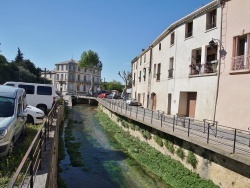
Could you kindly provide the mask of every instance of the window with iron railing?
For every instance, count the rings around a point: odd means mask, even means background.
[[[230,68],[234,71],[241,70],[250,70],[249,60],[250,54],[250,47],[249,49],[250,43],[250,33],[248,34],[243,35],[235,37],[234,36],[233,42],[234,48],[232,60],[232,68]]]
[[[204,64],[196,63],[198,64],[193,64],[189,66],[190,68],[190,75],[202,75],[214,73],[218,73],[217,72],[218,61],[216,60],[214,61],[209,61]]]

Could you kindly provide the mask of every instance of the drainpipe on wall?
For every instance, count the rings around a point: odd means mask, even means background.
[[[220,31],[219,44],[220,46],[219,51],[219,55],[218,66],[219,64],[218,70],[217,83],[216,92],[215,101],[214,112],[213,121],[215,121],[216,111],[218,98],[219,88],[220,75],[221,73],[220,74],[221,68],[221,58],[222,42],[222,31],[223,15],[223,0],[217,0],[221,7],[221,16]]]
[[[150,50],[150,55],[149,70],[148,82],[147,91],[147,108],[149,108],[150,95],[151,87],[151,79],[152,73],[151,75],[152,63],[152,50],[153,46],[149,46]]]

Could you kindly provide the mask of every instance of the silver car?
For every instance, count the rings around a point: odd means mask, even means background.
[[[26,102],[26,97],[25,90],[21,88],[17,88],[6,86],[0,86],[0,156],[4,156],[12,152],[14,143],[16,142],[20,135],[20,134],[24,132],[26,124],[27,116],[27,112],[25,112],[25,109],[27,105]]]

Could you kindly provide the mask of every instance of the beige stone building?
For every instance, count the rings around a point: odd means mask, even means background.
[[[89,68],[81,68],[78,66],[78,62],[72,59],[67,61],[55,64],[55,69],[52,71],[46,71],[46,76],[45,76],[45,72],[42,73],[42,77],[45,77],[50,80],[52,80],[52,84],[56,86],[56,88],[60,93],[64,94],[70,91],[76,92],[79,95],[83,95],[88,93],[89,89],[91,86],[91,80],[93,84],[92,92],[96,92],[100,89],[101,77],[101,69],[96,69],[94,70],[94,74],[92,75],[88,69]]]
[[[250,124],[250,89],[249,85],[250,81],[250,67],[249,63],[250,51],[250,20],[249,22],[250,14],[250,0],[225,0],[223,4],[222,15],[222,24],[221,37],[220,41],[215,41],[221,44],[221,62],[218,95],[215,120],[218,120],[219,124],[245,130],[249,130]]]

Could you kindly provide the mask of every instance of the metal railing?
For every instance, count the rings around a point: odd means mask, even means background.
[[[36,176],[38,170],[41,169],[41,164],[42,150],[46,151],[46,146],[49,135],[53,121],[53,119],[56,115],[57,105],[58,107],[57,103],[55,103],[52,108],[48,115],[45,119],[41,127],[38,131],[36,135],[28,149],[21,162],[14,175],[8,185],[8,188],[17,187],[28,187],[33,188]]]
[[[215,62],[207,62],[204,64],[196,64],[190,65],[190,75],[197,75],[206,74],[217,73],[217,61],[213,61]]]
[[[127,104],[123,101],[117,100],[102,99],[96,98],[100,103],[112,111],[128,117],[136,121],[142,122],[147,125],[167,133],[173,132],[176,134],[180,133],[185,136],[195,138],[199,141],[211,145],[219,145],[221,149],[225,149],[229,153],[234,153],[241,154],[246,156],[250,156],[250,129],[248,131],[225,126],[219,125],[217,121],[213,121],[205,119],[203,121],[197,120],[177,114],[178,115],[168,115],[164,112],[147,109],[140,106],[131,106]]]
[[[232,57],[232,69],[233,71],[242,70],[250,70],[249,62],[249,58],[250,56],[247,56],[244,55],[240,56]]]

